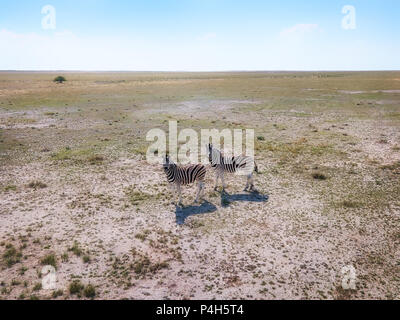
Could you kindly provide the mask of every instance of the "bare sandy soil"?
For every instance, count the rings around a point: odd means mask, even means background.
[[[66,74],[67,82],[61,85],[52,83],[53,73],[0,73],[0,298],[5,299],[367,299],[400,299],[400,95],[399,72],[372,72],[368,73],[159,73]],[[184,207],[177,206],[160,166],[148,164],[144,156],[149,143],[145,141],[146,132],[153,127],[168,129],[168,120],[178,120],[179,128],[254,128],[256,133],[256,159],[261,171],[254,176],[258,193],[243,192],[244,179],[232,176],[228,179],[227,195],[213,190],[214,172],[209,168],[204,199],[201,204],[193,204],[196,186],[184,188]],[[53,264],[56,269],[56,290],[42,288],[42,267]],[[342,268],[353,265],[356,273],[356,289],[342,289]]]

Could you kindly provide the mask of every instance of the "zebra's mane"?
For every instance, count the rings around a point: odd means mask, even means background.
[[[210,156],[210,160],[211,164],[221,164],[222,161],[223,163],[224,157],[224,156],[222,152],[219,149],[212,147],[211,155]],[[218,161],[217,162],[217,163],[214,162]]]
[[[170,158],[168,158],[168,164],[166,167],[164,164],[164,170],[167,171],[171,170],[172,168],[176,168],[177,166],[177,164]]]
[[[212,165],[221,164],[229,164],[239,160],[240,161],[239,159],[243,159],[246,158],[244,154],[235,156],[236,155],[225,155],[224,152],[216,148],[212,147],[212,151],[210,157],[210,162]]]

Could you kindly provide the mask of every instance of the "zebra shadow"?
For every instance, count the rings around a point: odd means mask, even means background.
[[[185,220],[189,217],[193,215],[203,214],[215,212],[218,208],[213,204],[205,200],[199,205],[193,205],[185,207],[176,206],[176,212],[175,210],[176,218],[176,222],[179,226],[180,225],[184,224]]]
[[[255,191],[250,191],[245,193],[235,194],[230,194],[225,191],[221,191],[221,206],[223,207],[227,207],[233,202],[237,201],[254,202],[267,202],[270,196],[262,194],[257,191],[253,190]]]

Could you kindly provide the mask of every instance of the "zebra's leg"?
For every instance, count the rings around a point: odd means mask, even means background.
[[[250,177],[251,176],[247,175],[246,180],[246,187],[245,185],[244,191],[248,191],[247,190],[249,186],[249,183]]]
[[[248,177],[249,182],[250,186],[250,189],[248,190],[253,191],[254,189],[254,187],[253,174],[250,174]]]
[[[253,174],[252,173],[248,175],[247,176],[247,181],[245,190],[246,192],[248,188],[248,192],[249,191],[255,190],[254,189]]]
[[[204,181],[201,181],[201,186],[200,199],[203,199],[205,186]]]
[[[220,172],[218,171],[216,171],[216,178],[214,190],[217,190],[218,186],[218,180],[220,176]]]
[[[197,203],[199,199],[200,195],[202,192],[204,184],[202,181],[199,181],[198,184],[198,191],[196,196],[195,203]]]
[[[181,197],[181,189],[180,184],[177,184],[178,198],[178,205],[181,205],[182,204]]]
[[[221,175],[222,187],[223,185],[222,191],[225,191],[226,187],[225,181],[224,178],[224,173],[222,170]]]
[[[172,196],[172,203],[174,203],[174,198],[175,194],[177,191],[177,187],[176,183],[170,183],[169,185]]]

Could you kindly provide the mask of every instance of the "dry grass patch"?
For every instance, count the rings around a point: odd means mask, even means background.
[[[34,189],[34,190],[47,188],[47,184],[40,181],[33,181],[28,184],[28,187]]]
[[[324,173],[318,172],[316,172],[312,174],[313,179],[318,180],[326,180],[328,178]]]

